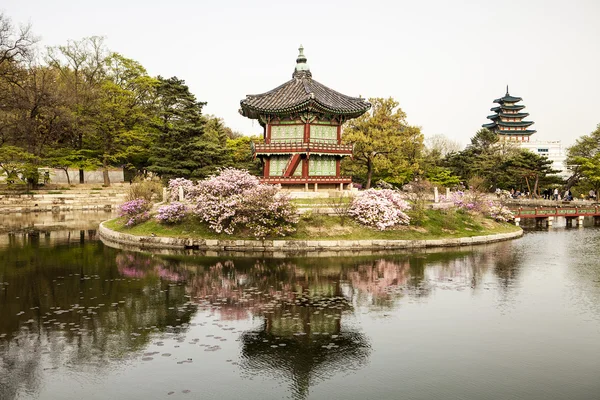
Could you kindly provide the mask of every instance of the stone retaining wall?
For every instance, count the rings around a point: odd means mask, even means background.
[[[107,211],[115,208],[126,201],[126,193],[125,189],[121,189],[113,190],[109,189],[107,190],[82,192],[78,193],[71,193],[67,191],[63,193],[10,194],[0,195],[0,213],[56,212],[54,213],[77,210],[84,210]]]
[[[465,246],[502,241],[517,238],[523,235],[523,230],[514,232],[491,235],[470,237],[424,240],[287,240],[233,240],[211,239],[172,238],[152,236],[137,236],[114,231],[106,227],[101,223],[99,229],[100,238],[108,245],[116,244],[128,246],[133,249],[192,249],[212,252],[216,255],[223,252],[247,253],[252,254],[268,252],[273,253],[296,253],[329,252],[345,252],[363,250],[379,251],[439,247],[450,247]]]

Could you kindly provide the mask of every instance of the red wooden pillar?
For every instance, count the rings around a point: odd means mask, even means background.
[[[304,128],[304,134],[303,141],[304,143],[308,143],[310,140],[310,125],[309,123],[305,123]]]
[[[272,143],[271,142],[271,124],[267,124],[266,131],[265,143],[268,144]]]
[[[302,177],[304,178],[308,178],[308,158],[306,157],[302,159]]]
[[[264,164],[263,177],[268,178],[270,174],[270,158],[266,158]]]
[[[338,158],[336,158],[336,177],[338,177],[338,179],[341,175],[341,160],[338,156]]]
[[[337,128],[337,143],[340,144],[341,144],[341,125],[338,125]]]

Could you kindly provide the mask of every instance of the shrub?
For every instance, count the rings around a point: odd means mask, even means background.
[[[180,222],[184,220],[187,214],[187,208],[185,204],[178,202],[173,202],[169,204],[158,208],[157,214],[155,218],[161,223],[166,224],[175,224]]]
[[[399,225],[408,225],[411,219],[403,212],[410,208],[408,204],[397,191],[386,189],[379,190],[369,189],[353,200],[349,213],[353,217],[360,223],[369,226],[382,230]]]
[[[136,177],[133,181],[128,190],[127,196],[127,200],[131,201],[142,198],[149,202],[153,201],[153,197],[160,199],[162,198],[162,183],[158,179],[147,180],[141,177]]]
[[[485,213],[493,203],[487,199],[485,195],[481,193],[477,192],[469,192],[457,191],[451,193],[449,197],[442,196],[442,199],[446,201],[451,201],[457,208],[462,209],[468,211],[481,212]]]
[[[183,187],[184,191],[184,196],[188,195],[194,186],[194,183],[190,180],[183,178],[177,178],[169,180],[168,185],[168,193],[169,201],[175,201],[179,200],[179,187]]]
[[[505,206],[498,204],[493,204],[489,209],[489,213],[490,217],[499,222],[508,222],[514,220],[514,215],[512,211]]]
[[[143,198],[136,198],[138,199],[131,200],[121,205],[119,209],[119,216],[128,218],[126,226],[130,227],[138,224],[149,219],[151,206],[147,200]]]
[[[278,186],[260,184],[259,180],[246,171],[228,168],[221,171],[219,175],[210,177],[194,186],[189,197],[194,203],[193,213],[202,221],[206,222],[211,230],[220,233],[232,234],[245,229],[258,238],[262,238],[273,235],[278,236],[284,236],[295,231],[295,225],[298,221],[295,207],[287,195],[282,194]]]

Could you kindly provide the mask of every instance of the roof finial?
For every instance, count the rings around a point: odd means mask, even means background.
[[[294,77],[306,76],[310,77],[311,76],[309,67],[307,63],[306,62],[307,60],[304,54],[304,49],[302,45],[301,44],[298,50],[299,50],[299,54],[296,60],[297,63],[295,69],[293,76]]]
[[[507,84],[506,89],[506,94],[508,97],[509,93],[509,88]]]

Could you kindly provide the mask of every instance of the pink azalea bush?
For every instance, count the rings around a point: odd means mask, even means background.
[[[178,202],[173,202],[169,204],[162,206],[158,208],[157,213],[155,217],[160,223],[165,224],[174,224],[179,223],[183,221],[187,215],[187,207],[185,204]]]
[[[490,200],[487,196],[479,193],[457,191],[452,193],[448,198],[442,197],[442,201],[452,201],[457,208],[467,211],[479,213],[486,215],[499,222],[506,222],[514,220],[514,214],[506,207],[500,204],[499,202]]]
[[[184,192],[184,196],[187,196],[194,186],[194,183],[190,180],[183,178],[178,178],[174,179],[170,179],[168,183],[168,187],[169,201],[175,201],[179,200],[179,188],[183,186]]]
[[[121,205],[119,209],[119,216],[127,218],[126,226],[129,227],[136,225],[149,219],[150,215],[151,204],[146,200],[142,198],[138,198],[127,202]]]
[[[245,229],[258,238],[263,238],[267,236],[284,236],[295,231],[295,225],[298,221],[295,208],[287,195],[280,193],[280,188],[276,186],[261,184],[257,177],[250,175],[248,171],[228,168],[222,170],[220,174],[199,182],[190,192],[190,199],[194,205],[192,212],[202,221],[207,223],[210,229],[218,233],[223,232],[230,235]]]
[[[399,192],[393,190],[387,189],[378,190],[374,189],[370,189],[363,192],[357,197],[353,201],[348,214],[362,224],[382,230],[399,225],[408,225],[410,222],[410,217],[403,212],[410,208],[409,204],[404,200]]]

